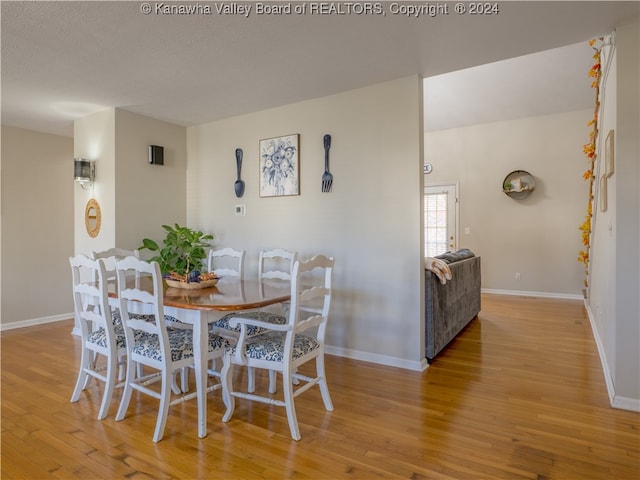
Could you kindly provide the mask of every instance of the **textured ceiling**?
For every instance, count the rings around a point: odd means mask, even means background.
[[[568,102],[567,90],[560,90],[560,83],[575,91],[576,65],[584,72],[590,67],[590,52],[576,64],[573,50],[567,58],[552,50],[551,57],[521,56],[584,42],[595,36],[603,35],[638,15],[639,3],[598,1],[576,2],[498,2],[499,13],[488,15],[456,15],[448,2],[449,13],[415,18],[393,13],[390,2],[382,2],[382,15],[349,14],[257,15],[255,2],[178,2],[202,9],[196,15],[167,15],[155,8],[175,2],[150,2],[152,13],[142,14],[144,2],[21,2],[1,1],[2,124],[71,136],[73,119],[107,107],[116,107],[182,125],[193,125],[307,99],[315,98],[414,74],[429,77],[514,58],[505,64],[494,64],[502,73],[491,73],[492,64],[461,73],[463,77],[434,77],[436,96],[431,111],[446,111],[436,128],[446,128],[466,111],[486,112],[488,108],[475,102],[489,99],[488,87],[480,88],[479,77],[505,98],[512,93],[525,93],[518,102],[492,103],[492,111],[518,109],[520,116],[529,103],[541,110],[547,102],[559,107],[556,93],[544,95],[548,102],[532,94],[534,85],[556,86]],[[250,15],[219,14],[216,9],[222,5],[252,7]],[[533,71],[522,76],[528,59],[539,63]],[[575,75],[561,73],[570,63]],[[404,5],[425,5],[425,2],[398,2]],[[291,2],[294,8],[304,2]]]

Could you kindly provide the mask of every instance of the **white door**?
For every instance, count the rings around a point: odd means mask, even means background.
[[[457,185],[440,185],[436,186],[425,186],[424,191],[424,228],[425,256],[432,257],[448,251],[455,251],[457,247]]]

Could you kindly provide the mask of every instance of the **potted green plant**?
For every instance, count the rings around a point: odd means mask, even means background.
[[[206,249],[211,245],[210,241],[214,238],[213,234],[208,234],[175,224],[174,227],[162,225],[163,230],[167,231],[162,248],[154,241],[148,238],[143,239],[139,250],[145,249],[158,253],[149,260],[158,262],[162,273],[171,286],[182,286],[186,288],[194,288],[210,286],[217,277],[213,275],[200,273],[207,255]]]

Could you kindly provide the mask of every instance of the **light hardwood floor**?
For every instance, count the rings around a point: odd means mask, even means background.
[[[302,441],[291,441],[284,409],[239,400],[231,423],[220,423],[223,407],[219,392],[210,394],[208,438],[197,439],[195,401],[171,407],[164,440],[155,445],[151,440],[158,402],[135,393],[127,418],[119,423],[113,420],[121,392],[117,391],[107,420],[96,420],[102,388],[95,380],[77,403],[70,403],[79,357],[78,339],[70,335],[72,321],[3,332],[1,336],[2,358],[2,400],[1,479],[252,479],[256,478],[283,479],[482,479],[637,480],[640,476],[640,414],[610,408],[598,354],[581,301],[482,295],[482,312],[423,373],[328,356],[328,375],[335,411],[324,412],[319,392],[309,391],[296,400]],[[258,377],[258,387],[266,387],[266,376]],[[246,382],[241,370],[235,381]]]

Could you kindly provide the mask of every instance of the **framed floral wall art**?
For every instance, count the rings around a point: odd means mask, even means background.
[[[265,197],[299,195],[299,133],[285,136],[267,139],[259,141],[260,161],[260,197]]]

